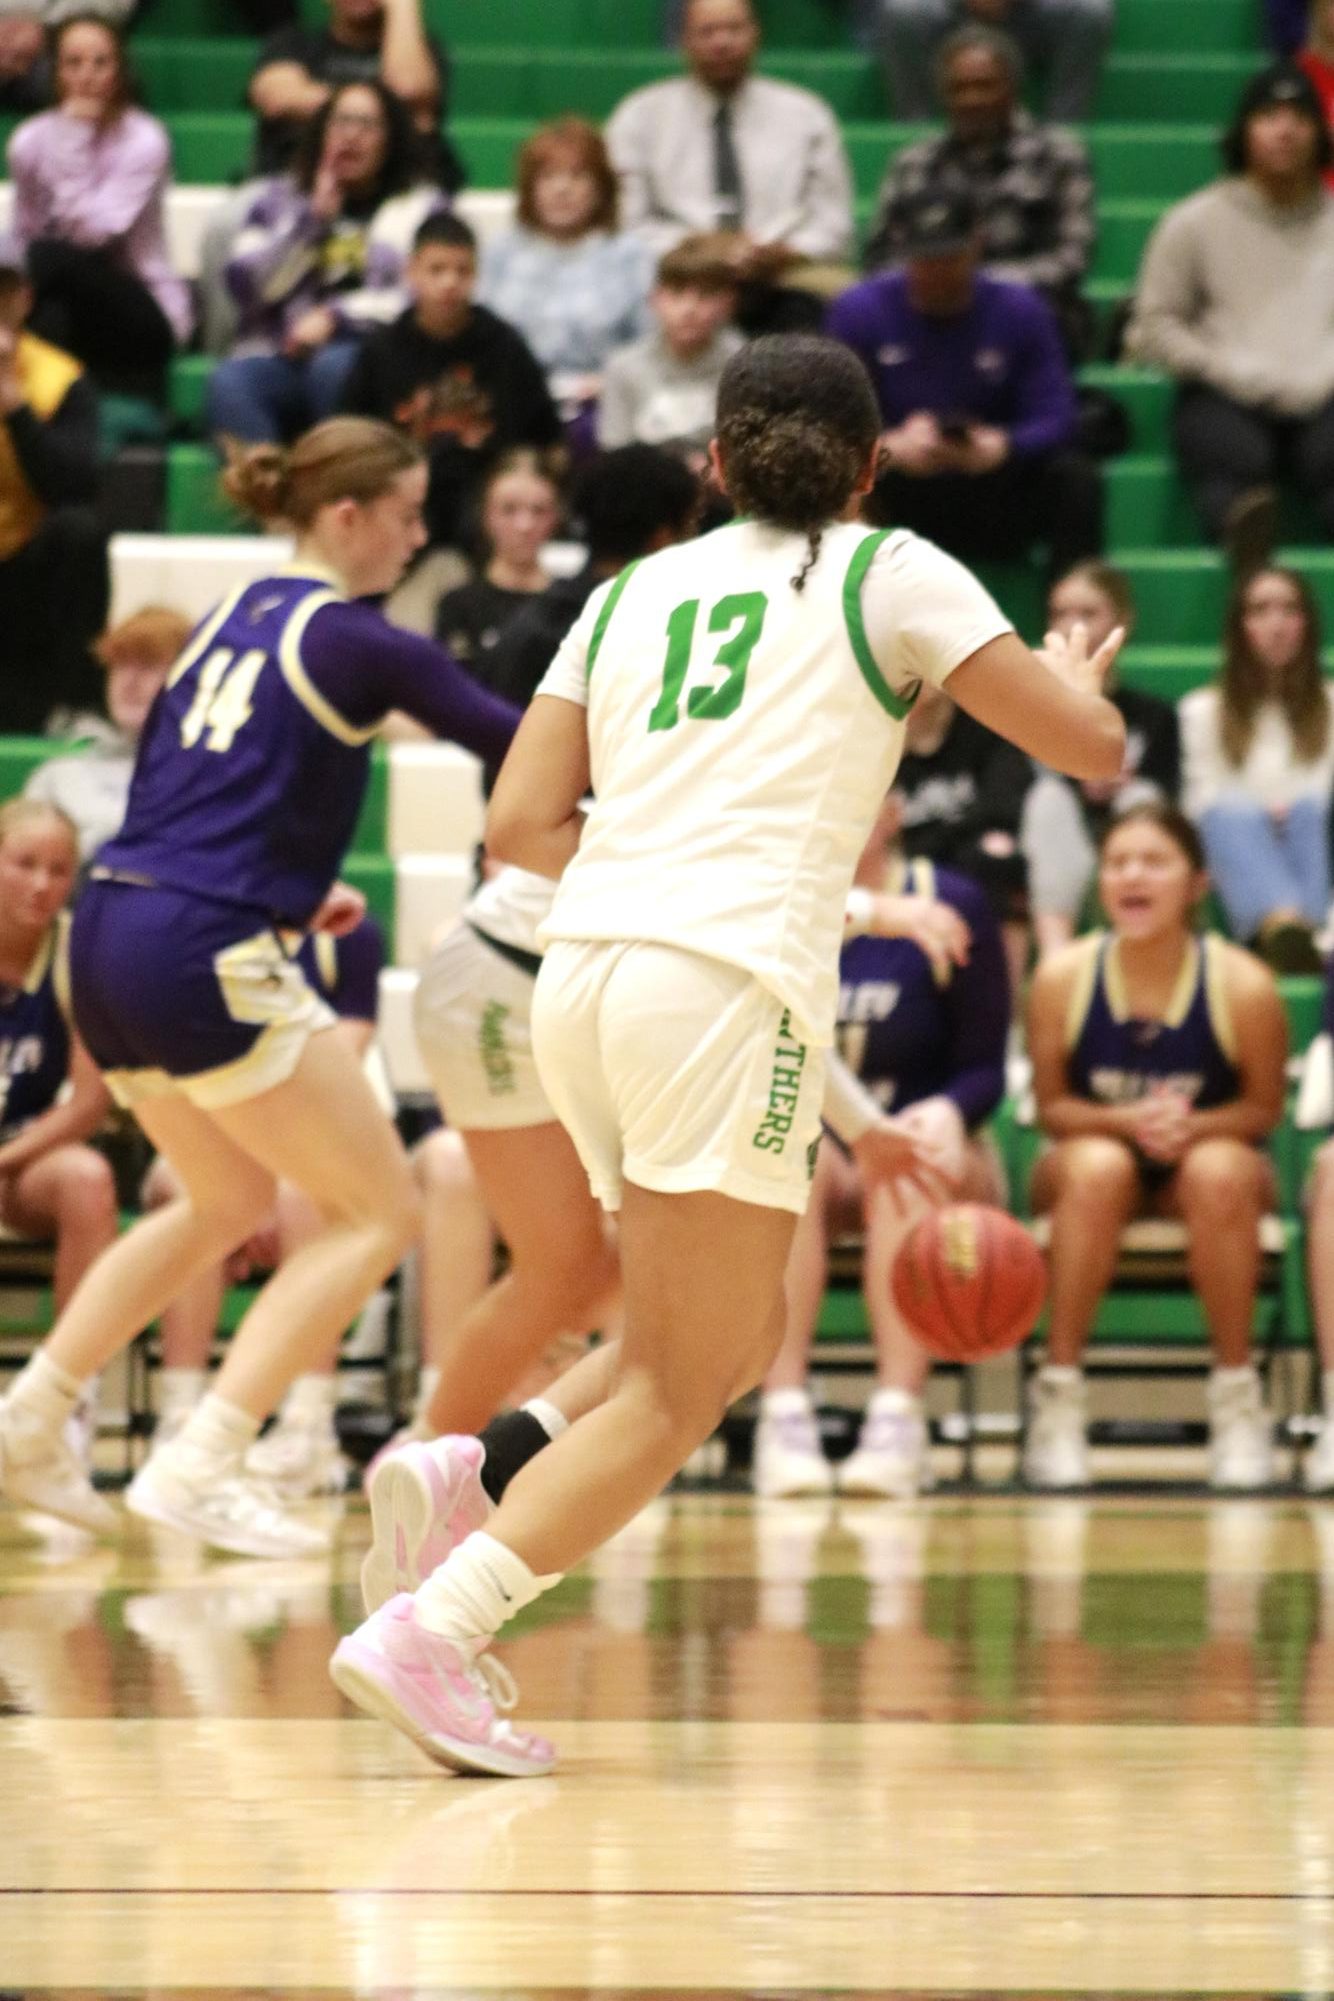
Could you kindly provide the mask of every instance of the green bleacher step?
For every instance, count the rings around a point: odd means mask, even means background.
[[[396,884],[394,860],[382,853],[353,852],[346,859],[340,872],[341,878],[366,896],[369,910],[379,923],[385,938],[387,950],[392,960],[395,932]]]

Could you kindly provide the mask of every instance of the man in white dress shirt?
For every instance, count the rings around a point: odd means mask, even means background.
[[[689,234],[728,230],[735,238],[737,279],[744,289],[739,321],[752,333],[820,323],[810,296],[830,297],[853,279],[853,188],[840,130],[831,108],[816,94],[754,74],[761,34],[751,0],[688,0],[681,43],[689,74],[635,91],[615,109],[605,135],[621,183],[621,219],[660,255]]]

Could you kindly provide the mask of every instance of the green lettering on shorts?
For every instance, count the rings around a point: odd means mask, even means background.
[[[504,1002],[492,1001],[484,1007],[479,1034],[479,1053],[492,1095],[511,1095],[518,1088],[513,1063],[506,1039],[506,1026],[511,1010]]]
[[[781,1019],[775,1051],[766,1111],[752,1139],[752,1146],[764,1152],[779,1153],[784,1151],[799,1101],[799,1091],[807,1047],[793,1037],[789,1010],[785,1010]]]

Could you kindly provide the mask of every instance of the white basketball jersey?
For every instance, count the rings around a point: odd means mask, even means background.
[[[986,592],[959,564],[909,533],[872,533],[855,524],[830,525],[800,593],[791,582],[809,554],[806,535],[742,521],[635,563],[593,595],[537,692],[587,704],[594,805],[539,940],[642,940],[672,944],[745,967],[787,1006],[809,1041],[828,1044],[833,1036],[845,901],[858,857],[900,759],[905,718],[921,681],[936,682],[1010,626]]]
[[[493,938],[531,953],[538,953],[538,929],[550,912],[557,888],[554,880],[514,866],[506,866],[485,881],[466,904],[463,915]]]

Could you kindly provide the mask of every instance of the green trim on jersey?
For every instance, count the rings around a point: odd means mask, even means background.
[[[867,535],[859,544],[850,561],[843,588],[843,608],[849,638],[860,671],[873,696],[887,713],[899,720],[906,718],[916,697],[900,697],[887,684],[871,650],[863,616],[861,593],[866,574],[879,549],[894,530],[880,530]]]
[[[589,642],[586,664],[586,678],[591,679],[591,674],[611,618],[621,595],[632,573],[638,566],[640,559],[635,559],[624,567],[617,575],[612,583],[598,616]]]

